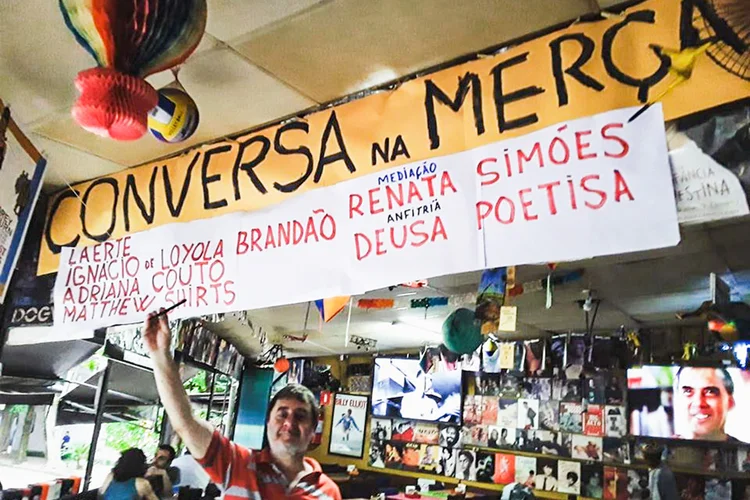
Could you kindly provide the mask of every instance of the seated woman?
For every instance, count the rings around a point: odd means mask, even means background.
[[[158,500],[150,484],[144,477],[147,470],[146,456],[139,448],[131,448],[122,453],[120,458],[100,488],[100,497],[104,500]]]

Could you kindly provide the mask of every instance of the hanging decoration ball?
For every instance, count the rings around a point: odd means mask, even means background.
[[[280,357],[275,361],[274,366],[275,371],[279,372],[280,373],[286,373],[290,368],[290,362],[287,358],[283,357]]]
[[[148,115],[148,128],[152,135],[160,141],[170,143],[176,143],[184,141],[193,135],[199,125],[199,113],[196,103],[182,88],[168,87],[158,90],[158,102]]]
[[[466,354],[473,353],[482,343],[484,339],[481,333],[480,323],[475,320],[475,312],[466,308],[459,308],[451,313],[446,319],[442,325],[442,329],[444,340],[444,345],[451,351],[458,354]]]
[[[72,110],[73,117],[83,128],[98,135],[118,140],[136,140],[146,133],[149,113],[157,104],[159,96],[154,88],[144,80],[146,76],[169,69],[183,62],[197,47],[205,30],[207,15],[206,0],[131,0],[126,2],[119,0],[58,0],[65,23],[78,42],[96,61],[97,67],[80,72],[75,82],[80,95]]]

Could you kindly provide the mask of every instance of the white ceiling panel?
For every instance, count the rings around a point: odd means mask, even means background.
[[[557,0],[553,3],[547,0],[478,0],[470,2],[457,2],[453,0],[380,0],[376,1],[338,0],[317,7],[264,30],[243,43],[233,44],[237,49],[257,64],[317,101],[328,101],[418,70],[522,36],[577,17],[593,10],[590,0]]]
[[[45,190],[49,192],[65,187],[69,184],[73,184],[79,180],[111,174],[122,170],[122,165],[100,158],[33,133],[28,136],[36,148],[40,151],[47,161],[47,169],[44,181]]]
[[[14,1],[0,1],[0,19],[3,23],[0,32],[0,97],[10,105],[16,122],[23,124],[32,122],[70,106],[77,95],[73,83],[78,72],[86,68],[95,66],[95,62],[77,43],[64,24],[57,1],[47,0],[34,0]]]
[[[206,30],[218,39],[227,42],[238,37],[242,37],[248,34],[322,3],[323,0],[208,0],[209,13]]]

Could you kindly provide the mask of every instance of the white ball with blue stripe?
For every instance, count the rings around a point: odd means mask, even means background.
[[[175,87],[169,87],[158,90],[159,99],[156,107],[149,113],[148,126],[152,135],[162,142],[173,143],[181,142],[191,137],[199,125],[199,114],[197,106],[193,99],[184,91]]]

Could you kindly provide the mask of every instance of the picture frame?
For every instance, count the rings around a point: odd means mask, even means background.
[[[336,393],[333,402],[329,438],[328,451],[329,455],[335,455],[361,459],[364,455],[365,433],[370,401],[368,396],[345,393]]]

